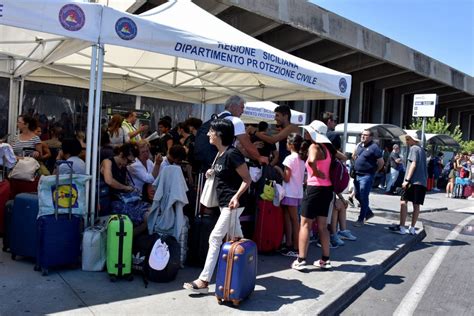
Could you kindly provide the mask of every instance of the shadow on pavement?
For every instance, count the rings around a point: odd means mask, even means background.
[[[323,292],[319,290],[311,288],[303,284],[302,281],[294,279],[284,279],[273,276],[269,276],[263,278],[257,279],[257,287],[248,300],[244,301],[238,310],[249,311],[253,311],[257,312],[262,311],[276,311],[280,309],[282,305],[291,304],[297,301],[311,299],[316,300]],[[263,291],[260,287],[264,287]]]

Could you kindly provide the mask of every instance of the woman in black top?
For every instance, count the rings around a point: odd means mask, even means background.
[[[218,151],[213,169],[209,169],[206,173],[207,178],[211,173],[215,173],[215,181],[217,181],[217,192],[219,207],[221,212],[218,220],[209,238],[209,248],[204,267],[198,279],[192,282],[183,284],[184,288],[197,293],[208,293],[208,284],[211,279],[218,257],[223,238],[228,234],[233,237],[242,237],[242,231],[240,225],[239,218],[244,209],[245,203],[245,198],[244,194],[247,190],[251,181],[248,169],[243,156],[238,149],[232,146],[234,138],[234,128],[232,122],[226,119],[217,119],[212,121],[210,129],[208,133],[210,143],[216,146]]]
[[[103,160],[102,162],[100,171],[106,184],[108,185],[113,193],[128,192],[134,191],[134,186],[128,184],[127,175],[127,165],[135,162],[135,158],[137,155],[137,149],[131,144],[127,143],[119,147],[118,152],[115,156]]]

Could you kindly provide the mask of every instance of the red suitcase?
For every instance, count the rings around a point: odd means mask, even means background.
[[[6,202],[9,200],[10,196],[10,184],[8,180],[4,180],[0,182],[0,235],[4,235],[5,231],[4,224],[4,214]]]
[[[427,181],[427,191],[431,191],[433,189],[434,183],[434,177],[430,177],[432,178],[428,178]]]
[[[29,181],[14,179],[9,179],[11,192],[10,193],[10,199],[14,199],[17,194],[22,193],[31,193],[38,192],[38,187],[39,177],[36,177],[34,181]]]
[[[257,245],[258,252],[271,252],[277,250],[280,246],[283,238],[284,230],[284,219],[282,209],[273,205],[272,201],[258,200],[258,214],[256,226],[253,240],[254,240]]]

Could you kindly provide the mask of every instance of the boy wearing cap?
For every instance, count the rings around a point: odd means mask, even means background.
[[[420,140],[415,137],[407,135],[401,135],[400,138],[403,143],[410,147],[408,158],[407,170],[404,181],[402,185],[403,192],[401,196],[400,211],[400,220],[399,225],[395,224],[389,227],[389,230],[404,235],[408,233],[412,235],[416,234],[415,226],[420,212],[420,205],[423,205],[426,192],[426,187],[428,175],[427,172],[426,157],[424,149],[419,146]],[[407,231],[405,227],[405,223],[407,215],[407,205],[409,201],[413,203],[413,213],[411,223]]]

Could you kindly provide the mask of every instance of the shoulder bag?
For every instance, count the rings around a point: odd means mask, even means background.
[[[203,188],[200,200],[200,203],[206,207],[210,208],[219,206],[218,204],[218,200],[216,188],[217,186],[217,182],[215,178],[214,166],[218,156],[218,154],[217,154],[211,166],[212,172],[206,180]]]

